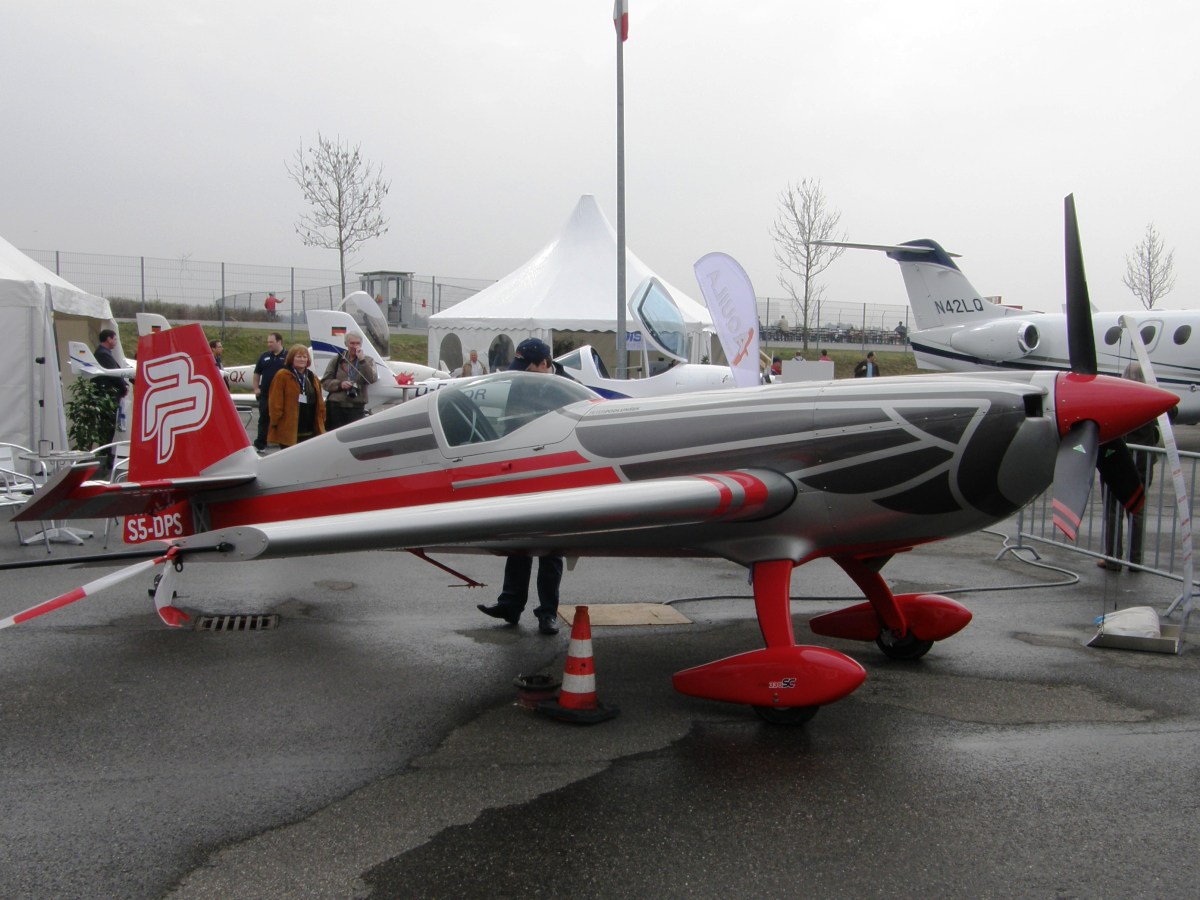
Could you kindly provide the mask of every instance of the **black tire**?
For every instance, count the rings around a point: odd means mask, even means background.
[[[902,638],[897,639],[888,630],[883,630],[876,640],[877,646],[889,659],[904,661],[911,661],[923,657],[932,647],[934,642],[930,640],[920,640],[909,634]]]
[[[814,705],[802,707],[782,707],[752,706],[754,712],[765,722],[772,725],[796,726],[805,724],[813,718],[821,707]]]

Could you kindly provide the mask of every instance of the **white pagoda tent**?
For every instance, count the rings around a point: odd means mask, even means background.
[[[555,342],[569,341],[576,347],[589,342],[599,351],[611,369],[616,361],[616,233],[591,194],[584,194],[557,235],[521,267],[475,295],[429,318],[429,365],[455,368],[472,348],[495,369],[510,363],[514,346],[529,337],[540,337],[553,347]],[[689,361],[698,362],[710,353],[712,321],[706,306],[664,281],[686,322]],[[642,280],[656,273],[626,248],[627,304]],[[637,331],[637,322],[627,311],[627,330]]]

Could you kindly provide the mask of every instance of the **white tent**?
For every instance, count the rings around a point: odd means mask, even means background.
[[[0,394],[5,400],[0,406],[0,440],[36,449],[41,441],[51,441],[54,450],[68,449],[59,366],[68,359],[67,341],[76,340],[94,344],[101,328],[114,326],[109,301],[81,290],[34,261],[0,237],[0,334],[4,335],[7,351],[0,382]]]
[[[539,337],[553,346],[554,339],[573,339],[575,344],[594,343],[611,367],[615,362],[614,336],[616,328],[616,234],[592,195],[584,194],[559,233],[525,264],[481,292],[429,318],[429,364],[436,367],[441,359],[450,367],[460,366],[463,352],[475,349],[492,364],[510,362],[514,345],[528,337]],[[706,307],[664,281],[686,321],[689,345],[688,360],[698,362],[709,353],[712,320]],[[628,296],[654,271],[626,249],[626,275]],[[627,329],[637,331],[636,321],[627,313]],[[603,341],[590,332],[607,335]]]

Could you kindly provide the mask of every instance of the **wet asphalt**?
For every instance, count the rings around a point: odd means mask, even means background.
[[[895,591],[977,589],[955,596],[975,612],[974,622],[915,664],[888,661],[874,646],[812,637],[804,620],[858,599],[849,580],[825,560],[795,571],[793,608],[798,638],[849,652],[869,670],[865,685],[800,728],[768,727],[747,709],[676,695],[671,672],[761,645],[744,572],[722,561],[584,560],[564,578],[564,603],[670,602],[695,621],[690,625],[593,629],[598,694],[621,715],[591,728],[556,723],[516,704],[511,678],[523,673],[561,674],[568,634],[544,638],[527,621],[508,629],[474,610],[495,595],[503,563],[483,556],[446,559],[492,587],[468,590],[409,554],[378,552],[267,563],[186,566],[178,603],[197,613],[278,613],[279,627],[258,633],[215,634],[162,628],[141,583],[131,583],[0,634],[0,897],[457,897],[798,895],[852,897],[888,895],[1086,897],[1194,895],[1199,874],[1193,836],[1200,790],[1198,656],[1089,649],[1093,617],[1116,607],[1169,604],[1175,585],[1152,576],[1100,572],[1089,558],[1039,547],[1045,569],[1000,552],[1001,538],[981,533],[900,555],[883,570]],[[77,585],[106,570],[70,567],[3,573],[3,616]],[[39,547],[17,549],[10,529],[0,558],[45,556]]]

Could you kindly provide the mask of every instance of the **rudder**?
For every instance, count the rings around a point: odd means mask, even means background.
[[[137,366],[134,394],[129,480],[138,482],[189,477],[207,473],[214,465],[251,447],[248,436],[212,356],[204,332],[197,323],[141,336],[138,343]]]
[[[983,298],[940,245],[931,239],[920,239],[887,249],[887,256],[899,264],[913,314],[915,327],[920,330],[1004,316],[1003,310]],[[914,247],[910,252],[903,247]]]

